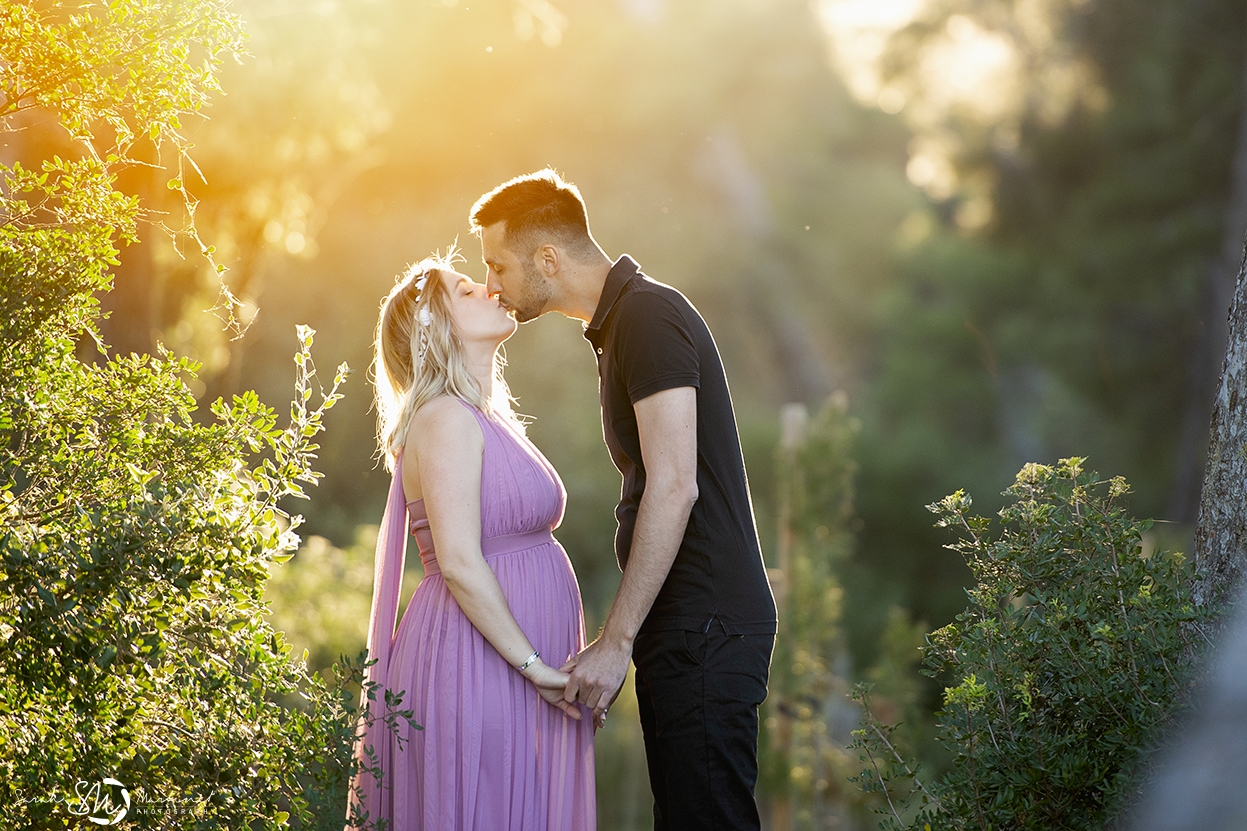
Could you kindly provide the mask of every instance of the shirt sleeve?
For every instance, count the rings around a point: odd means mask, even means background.
[[[699,357],[685,317],[672,300],[650,291],[636,291],[621,299],[620,315],[615,324],[617,332],[617,370],[633,403],[660,391],[685,386],[700,387]]]

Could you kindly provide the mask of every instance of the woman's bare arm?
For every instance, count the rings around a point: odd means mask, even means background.
[[[534,652],[533,645],[516,622],[495,575],[481,554],[481,513],[480,496],[484,437],[474,416],[456,399],[442,397],[423,406],[413,418],[407,434],[405,458],[416,462],[419,480],[441,574],[460,608],[483,636],[513,668],[520,665]],[[544,699],[579,720],[580,710],[562,699],[567,675],[537,659],[522,673],[534,684]]]

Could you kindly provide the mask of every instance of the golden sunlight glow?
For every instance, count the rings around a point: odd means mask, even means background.
[[[1021,119],[1028,115],[1056,124],[1077,104],[1100,111],[1108,105],[1107,96],[1086,66],[1069,53],[1058,34],[1069,0],[1015,0],[1007,27],[996,28],[964,13],[950,16],[940,36],[926,39],[912,63],[916,71],[886,85],[881,75],[881,60],[893,35],[928,12],[927,0],[821,0],[818,7],[834,62],[850,90],[862,103],[890,114],[900,114],[914,132],[907,171],[908,179],[938,201],[960,193],[968,198],[957,214],[958,225],[969,230],[988,224],[994,211],[987,198],[991,183],[960,182],[952,162],[959,150],[957,134],[946,127],[950,114],[977,121],[992,133],[994,145],[1005,152],[1016,145]],[[1031,56],[1023,66],[1021,55]]]
[[[520,40],[528,40],[539,33],[542,41],[546,46],[555,47],[560,44],[569,24],[569,20],[566,14],[548,0],[517,0],[514,7],[513,18],[516,35]]]
[[[943,110],[951,106],[970,106],[987,118],[998,118],[1014,93],[1016,53],[1010,40],[1002,35],[984,30],[967,15],[954,15],[948,21],[944,38],[931,47],[921,60],[923,80],[930,106]],[[836,62],[852,92],[862,101],[891,113],[899,113],[908,103],[905,91],[894,86],[885,86],[879,74],[879,62],[891,36],[916,18],[924,9],[926,0],[822,0],[819,10]]]
[[[940,141],[946,136],[918,134],[911,142],[909,149],[909,159],[906,169],[907,178],[915,185],[925,190],[933,199],[940,200],[946,199],[954,195],[958,183],[955,169],[950,161],[955,147],[948,141]]]
[[[927,0],[822,0],[817,9],[831,44],[836,63],[853,93],[863,102],[876,103],[882,92],[877,66],[890,36],[915,18]],[[877,104],[889,112],[899,112],[904,105],[904,97],[899,90],[893,90]]]
[[[1021,92],[1016,86],[1019,79],[1016,69],[1016,50],[1005,36],[985,30],[967,16],[953,15],[946,25],[946,36],[923,57],[922,68],[929,105],[940,110],[957,107],[970,109],[984,120],[997,121],[1003,116]]]

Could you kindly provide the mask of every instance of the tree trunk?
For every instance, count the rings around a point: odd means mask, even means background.
[[[1231,597],[1247,564],[1247,260],[1247,255],[1241,260],[1229,316],[1228,343],[1218,391],[1214,402],[1209,441],[1209,452],[1200,502],[1194,549],[1195,564],[1201,573],[1195,596],[1196,602],[1202,605],[1224,601]]]

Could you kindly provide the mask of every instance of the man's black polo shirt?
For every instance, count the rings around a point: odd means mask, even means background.
[[[705,631],[712,620],[720,620],[728,634],[773,634],[776,630],[776,609],[763,564],[729,390],[717,347],[703,318],[678,290],[648,278],[626,254],[610,270],[595,313],[584,334],[597,354],[604,435],[611,457],[623,476],[622,498],[617,508],[616,554],[621,569],[626,565],[646,478],[633,403],[664,389],[689,386],[697,388],[697,497],[676,557],[641,631],[672,629]]]

